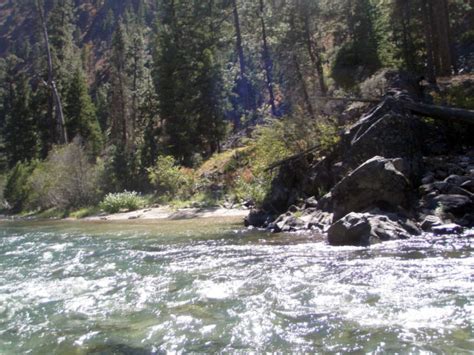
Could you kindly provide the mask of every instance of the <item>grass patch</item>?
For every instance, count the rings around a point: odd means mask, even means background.
[[[209,159],[196,171],[199,176],[214,174],[215,173],[223,173],[232,170],[236,163],[247,155],[249,151],[249,147],[243,147],[234,149],[221,153],[215,154]]]
[[[69,217],[76,219],[80,219],[96,215],[100,213],[101,211],[99,207],[97,206],[90,206],[92,207],[87,207],[79,209],[74,211],[69,214]]]
[[[26,216],[32,216],[36,218],[43,219],[60,219],[68,217],[68,211],[56,208],[52,208],[34,213],[29,212],[31,213],[30,214]]]
[[[221,201],[212,197],[207,193],[201,192],[196,194],[191,198],[187,200],[174,199],[166,203],[173,209],[194,208],[207,208],[218,207]]]

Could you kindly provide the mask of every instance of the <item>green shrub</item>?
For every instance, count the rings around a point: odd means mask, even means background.
[[[131,192],[125,191],[121,193],[111,193],[107,194],[102,202],[101,202],[99,207],[106,212],[111,213],[115,213],[119,212],[123,210],[133,211],[144,207],[146,203],[145,199],[136,192]]]
[[[156,190],[156,192],[159,196],[171,198],[189,198],[195,191],[196,180],[194,170],[181,167],[177,164],[174,158],[170,156],[160,156],[157,160],[155,166],[148,169],[148,174],[150,182]]]
[[[101,192],[99,188],[99,182],[102,175],[103,166],[100,162],[97,164],[92,164],[89,159],[82,146],[78,142],[74,142],[68,145],[53,148],[45,161],[38,164],[28,179],[29,190],[28,209],[39,209],[43,210],[51,208],[58,208],[65,209],[82,207],[92,205],[98,203],[101,197]]]
[[[234,180],[230,193],[239,201],[251,200],[258,205],[262,203],[266,195],[270,192],[271,184],[275,172],[267,169],[274,163],[318,145],[321,151],[329,149],[339,141],[336,125],[327,120],[323,122],[308,118],[301,114],[297,114],[278,120],[268,120],[266,125],[257,128],[247,168],[240,168]]]
[[[31,192],[31,187],[29,183],[29,178],[35,167],[35,163],[18,162],[10,172],[8,175],[4,190],[4,197],[13,212],[18,212],[22,210],[27,206],[29,197]]]
[[[4,195],[6,182],[7,182],[7,175],[1,174],[0,175],[0,210],[6,209],[8,206],[8,204],[5,199]]]
[[[240,177],[236,180],[236,184],[233,190],[233,194],[237,201],[242,202],[252,200],[258,207],[262,204],[266,196],[270,190],[271,184],[271,179],[269,176],[265,176],[262,178],[254,178],[248,182],[244,177]]]

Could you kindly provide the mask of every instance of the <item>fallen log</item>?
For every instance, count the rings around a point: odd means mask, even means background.
[[[406,100],[398,98],[396,101],[398,103],[404,108],[415,114],[427,117],[430,117],[434,119],[449,120],[455,119],[470,124],[474,124],[474,111],[466,109],[437,105],[431,105],[413,101]],[[317,98],[332,101],[356,102],[371,103],[380,103],[383,99],[353,98],[321,96]],[[388,96],[384,99],[392,98],[392,96]]]
[[[474,124],[474,111],[465,109],[455,108],[443,106],[431,105],[420,103],[405,101],[401,101],[402,106],[415,114],[442,120],[451,121],[456,120],[470,124]]]

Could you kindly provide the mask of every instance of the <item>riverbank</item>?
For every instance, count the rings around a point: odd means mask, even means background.
[[[171,207],[159,207],[157,208],[149,208],[133,211],[112,214],[100,215],[82,218],[81,220],[88,221],[115,221],[138,220],[180,220],[202,218],[209,218],[246,217],[249,211],[244,209],[230,209],[219,207],[195,208],[172,209]]]
[[[243,218],[247,216],[249,212],[247,209],[228,208],[218,207],[188,208],[175,209],[169,206],[161,206],[163,207],[147,208],[133,211],[129,211],[112,214],[101,213],[81,218],[68,216],[63,218],[64,212],[52,211],[49,213],[45,212],[25,215],[0,215],[0,221],[9,221],[13,220],[20,221],[62,220],[67,221],[118,221],[141,220],[151,221],[156,220],[184,220],[193,219],[216,218]]]

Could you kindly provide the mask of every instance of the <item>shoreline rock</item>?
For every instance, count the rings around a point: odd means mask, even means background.
[[[422,231],[439,234],[459,234],[465,228],[474,227],[474,148],[471,144],[447,156],[449,143],[442,129],[397,106],[397,98],[402,97],[406,100],[414,100],[412,82],[402,75],[391,73],[395,89],[390,90],[385,99],[366,114],[343,134],[340,142],[330,151],[320,153],[321,159],[317,161],[309,161],[304,158],[292,161],[281,167],[261,210],[251,212],[245,224],[277,232],[312,230],[328,233],[328,240],[331,244],[342,245],[349,243],[363,245],[395,238],[408,238],[413,235],[419,235]],[[291,205],[296,205],[296,210],[288,210]],[[430,140],[437,143],[432,145],[428,144]]]

